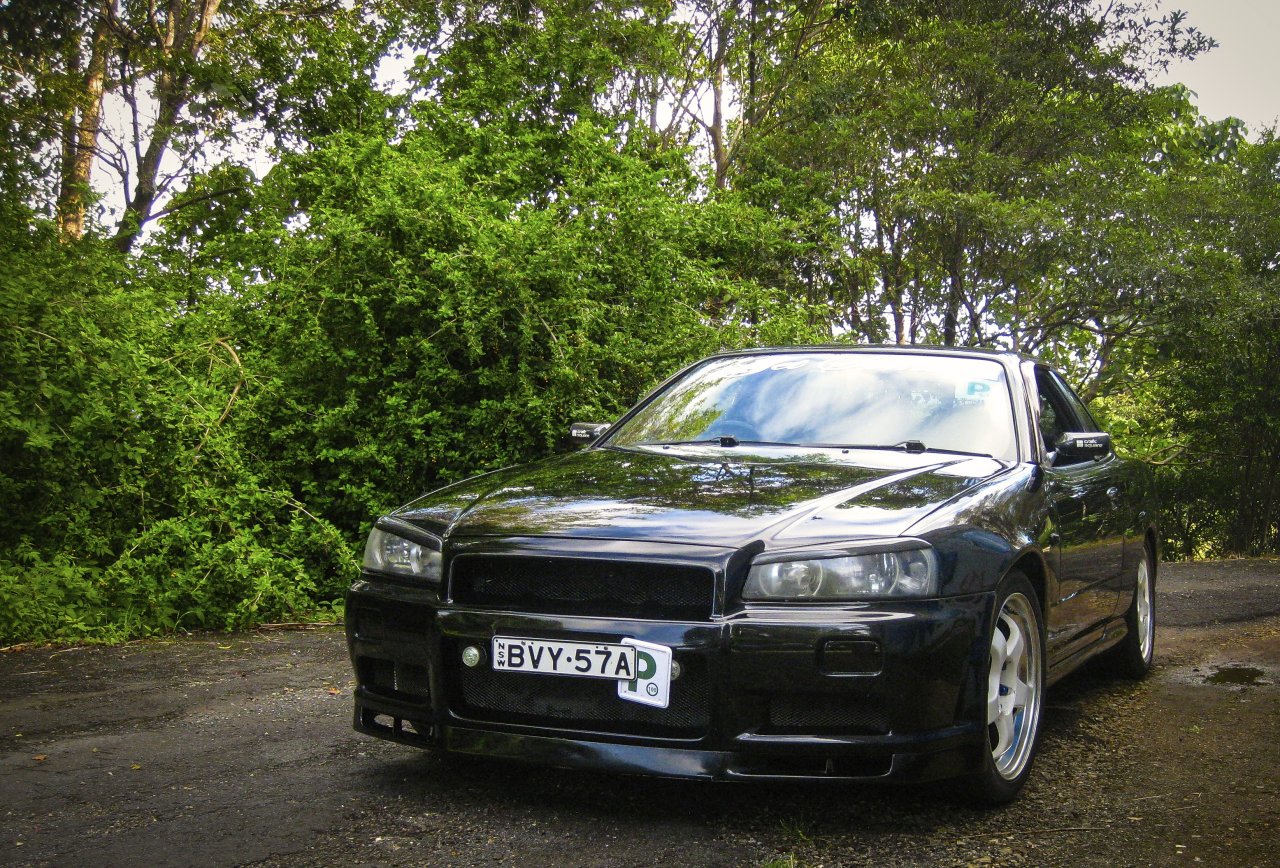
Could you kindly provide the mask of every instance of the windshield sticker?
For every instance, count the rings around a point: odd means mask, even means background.
[[[956,400],[965,403],[984,403],[996,390],[998,380],[970,380],[956,383],[955,396]]]

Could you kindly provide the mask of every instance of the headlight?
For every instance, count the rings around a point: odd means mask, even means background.
[[[375,527],[370,535],[364,551],[363,567],[368,570],[414,577],[429,583],[438,584],[441,580],[442,556],[440,551]]]
[[[783,600],[828,601],[878,598],[925,597],[935,593],[937,585],[937,557],[932,549],[925,548],[902,551],[782,561],[751,566],[742,597],[747,600]]]

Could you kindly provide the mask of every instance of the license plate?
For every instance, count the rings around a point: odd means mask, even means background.
[[[637,650],[634,646],[603,643],[588,643],[495,636],[492,645],[493,668],[498,670],[631,681],[637,678]]]

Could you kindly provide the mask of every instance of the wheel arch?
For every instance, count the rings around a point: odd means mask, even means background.
[[[1046,613],[1048,594],[1048,573],[1041,553],[1036,550],[1030,550],[1022,553],[1011,564],[1006,573],[1020,572],[1027,577],[1037,595],[1042,618]]]
[[[1155,583],[1158,577],[1161,552],[1160,539],[1154,527],[1148,527],[1145,532],[1144,537],[1144,545],[1150,556],[1151,582]]]

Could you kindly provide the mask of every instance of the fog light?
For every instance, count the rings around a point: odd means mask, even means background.
[[[682,672],[681,664],[678,661],[672,660],[670,668],[670,679],[673,681],[679,678]]]
[[[479,665],[483,659],[483,650],[476,646],[467,646],[462,652],[461,657],[463,664],[469,668],[473,668]]]

